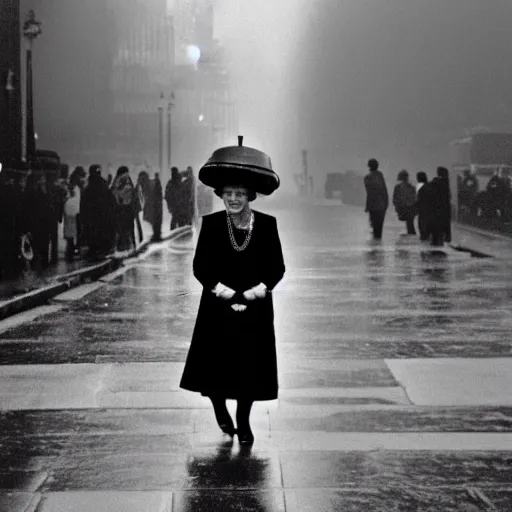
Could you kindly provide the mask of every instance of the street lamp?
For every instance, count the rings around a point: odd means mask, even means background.
[[[168,143],[168,162],[167,169],[169,170],[171,166],[171,144],[172,128],[171,115],[171,111],[174,106],[174,101],[175,99],[174,92],[171,92],[171,99],[168,103],[168,107],[167,114],[168,117],[167,121],[168,127],[167,125]]]
[[[163,127],[164,119],[163,114],[165,103],[164,97],[164,93],[161,91],[160,99],[158,107],[159,114],[158,118],[159,130],[159,170],[161,176],[163,172]]]
[[[42,33],[41,22],[36,20],[34,11],[30,10],[23,26],[23,34],[27,41],[26,64],[27,79],[26,86],[26,108],[27,112],[26,129],[26,157],[29,162],[33,161],[35,157],[35,153],[36,149],[34,131],[33,94],[32,63],[32,53],[33,41]]]

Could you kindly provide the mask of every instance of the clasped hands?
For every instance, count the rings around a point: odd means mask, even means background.
[[[260,284],[242,293],[244,297],[248,302],[254,300],[258,298],[264,298],[267,292],[267,288],[262,282]],[[226,300],[230,300],[235,296],[236,292],[232,289],[226,286],[219,282],[216,286],[212,291],[217,297]],[[236,311],[243,311],[248,307],[243,304],[234,304],[230,307]]]

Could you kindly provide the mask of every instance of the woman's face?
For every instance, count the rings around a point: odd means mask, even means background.
[[[223,190],[222,196],[225,207],[228,213],[236,215],[241,213],[247,207],[249,203],[248,196],[248,191],[245,187],[237,186],[225,186]]]

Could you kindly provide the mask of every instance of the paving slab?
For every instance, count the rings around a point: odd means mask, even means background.
[[[41,499],[41,495],[37,493],[11,492],[0,492],[0,510],[3,512],[36,512],[36,509]]]
[[[435,488],[393,485],[388,485],[381,487],[374,487],[370,485],[356,489],[302,489],[285,491],[286,505],[287,512],[393,512],[417,511],[428,512],[451,511],[470,512],[478,512],[482,510],[494,510],[491,508],[484,508],[486,503],[472,499],[469,493],[463,489],[451,488]],[[492,495],[496,510],[504,511],[512,509],[512,491],[507,489],[498,489],[490,491],[486,489],[486,494]]]
[[[359,387],[353,388],[343,387],[328,388],[330,387],[284,389],[280,390],[279,397],[279,403],[299,405],[331,405],[380,403],[381,404],[410,404],[410,400],[402,388],[398,386],[392,387]]]
[[[97,394],[101,388],[101,383],[105,374],[110,369],[109,365],[23,365],[19,366],[0,366],[0,387],[2,391],[0,398],[0,410],[37,409],[51,409],[97,407]]]
[[[397,380],[405,389],[412,402],[416,405],[466,405],[470,406],[489,405],[512,405],[512,358],[483,358],[477,359],[455,358],[385,360]]]
[[[221,490],[250,489],[255,490],[281,488],[281,475],[278,455],[260,452],[256,454],[244,449],[233,449],[233,443],[226,442],[219,445],[217,434],[215,437],[183,436],[175,437],[174,442],[159,453],[152,451],[139,450],[132,453],[119,447],[117,451],[108,453],[94,452],[68,453],[53,463],[51,478],[47,479],[41,488],[41,492],[49,492],[75,490],[171,490],[202,489]]]
[[[494,489],[498,488],[511,489],[510,481],[512,456],[511,452],[474,452],[412,451],[385,451],[363,452],[356,451],[339,453],[325,451],[308,453],[282,454],[281,461],[283,476],[283,484],[285,488],[325,488],[358,490],[370,487],[376,488],[398,487],[405,490],[416,487],[435,489],[457,488],[461,490],[468,486]]]
[[[419,407],[384,405],[364,405],[341,406],[332,405],[308,406],[288,404],[281,404],[279,408],[268,411],[271,432],[281,431],[288,432],[300,431],[319,432],[479,432],[512,432],[512,407],[481,407],[477,408],[455,407]]]
[[[87,492],[72,492],[48,493],[44,495],[38,508],[38,512],[111,512],[115,511],[130,512],[173,512],[172,503],[172,493],[162,492],[98,492],[91,491]]]
[[[265,437],[259,440],[260,449],[277,450],[282,454],[289,452],[298,451],[303,453],[319,451],[332,452],[343,452],[356,451],[360,452],[387,451],[437,451],[450,452],[483,451],[507,453],[512,451],[512,433],[434,432],[335,432],[330,433],[318,432],[294,432],[272,431],[269,440]],[[510,460],[512,463],[512,453],[510,453]]]

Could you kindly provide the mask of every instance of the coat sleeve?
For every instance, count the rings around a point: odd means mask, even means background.
[[[395,208],[395,209],[400,207],[401,206],[400,195],[400,188],[398,184],[394,186],[393,197],[392,201]]]
[[[383,194],[385,206],[385,209],[387,209],[389,205],[389,196],[387,186],[384,178],[382,174],[381,176],[382,186],[383,190]]]
[[[212,226],[209,217],[203,217],[193,262],[193,273],[197,280],[202,284],[205,289],[212,290],[219,281],[215,267],[214,261],[212,255],[214,247],[212,243],[213,239],[212,232]]]
[[[272,218],[269,228],[268,264],[264,272],[263,283],[270,292],[277,285],[284,275],[285,271],[285,267],[281,244],[278,232],[277,222],[275,218]]]

